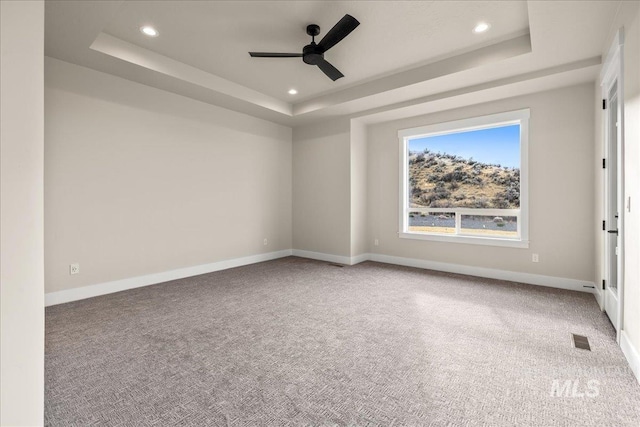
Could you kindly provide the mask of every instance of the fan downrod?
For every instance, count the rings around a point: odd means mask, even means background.
[[[324,58],[323,51],[315,42],[315,36],[320,35],[320,28],[317,24],[312,24],[307,26],[306,31],[308,35],[312,36],[312,42],[308,45],[303,48],[303,62],[304,62],[310,65],[316,65]]]

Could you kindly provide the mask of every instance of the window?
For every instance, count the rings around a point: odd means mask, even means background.
[[[527,109],[398,131],[401,149],[401,164],[400,237],[405,238],[516,247],[528,247],[527,149],[529,110]]]

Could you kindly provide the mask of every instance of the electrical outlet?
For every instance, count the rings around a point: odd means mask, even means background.
[[[379,246],[379,241],[376,237],[376,239],[374,239],[374,244],[375,246]]]
[[[80,270],[80,268],[79,263],[74,263],[69,265],[69,273],[70,275],[79,274]]]
[[[539,262],[539,254],[534,253],[533,255],[532,253],[532,262],[537,263]]]
[[[266,238],[264,238],[263,243],[263,245],[266,245],[264,246],[268,245],[268,239]]]

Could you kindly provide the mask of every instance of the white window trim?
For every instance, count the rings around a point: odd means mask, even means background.
[[[529,222],[528,181],[528,146],[530,109],[524,109],[512,111],[476,117],[402,130],[398,131],[399,144],[400,174],[399,230],[397,235],[401,238],[435,241],[519,248],[529,248],[528,226]],[[427,211],[432,212],[440,211],[445,212],[462,211],[462,208],[449,209],[445,208],[409,208],[408,173],[408,140],[416,138],[446,134],[450,133],[484,129],[508,124],[520,124],[520,208],[518,213],[510,213],[505,210],[500,210],[503,214],[511,216],[518,216],[519,238],[491,237],[487,236],[453,235],[437,233],[417,233],[408,231],[408,218],[409,212]],[[497,209],[471,209],[476,214],[482,214],[485,210],[489,216]]]

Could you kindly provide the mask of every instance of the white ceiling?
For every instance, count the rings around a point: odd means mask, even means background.
[[[498,83],[546,79],[571,83],[594,80],[610,26],[620,1],[250,1],[68,1],[46,0],[45,53],[50,56],[207,102],[290,125],[295,125],[339,115],[359,115],[412,102],[426,102],[439,95]],[[311,39],[305,32],[306,24],[317,23],[322,29],[320,39],[346,12],[357,18],[362,24],[324,56],[346,75],[334,83],[315,67],[304,64],[300,58],[272,59],[250,58],[247,51],[299,52]],[[139,32],[141,25],[153,25],[161,34],[150,39]],[[490,22],[492,28],[484,34],[473,34],[472,29],[478,21]],[[293,97],[286,92],[295,87],[300,93]]]
[[[311,98],[316,95],[401,69],[414,66],[431,59],[513,34],[528,32],[527,6],[525,2],[468,2],[462,7],[452,7],[451,3],[426,1],[416,2],[395,1],[381,2],[353,1],[336,2],[316,1],[274,2],[169,2],[163,1],[141,2],[126,1],[103,32],[290,103],[293,98],[286,92],[294,86],[300,92],[294,100]],[[306,25],[314,23],[320,25],[321,33],[317,41],[341,18],[348,12],[362,23],[356,30],[325,55],[346,76],[334,83],[315,67],[303,63],[301,58],[275,59],[250,58],[247,51],[298,52],[312,40],[306,33]],[[490,32],[480,35],[473,34],[472,29],[480,19],[494,23]],[[160,31],[160,37],[148,38],[139,31],[141,23],[149,23]]]

